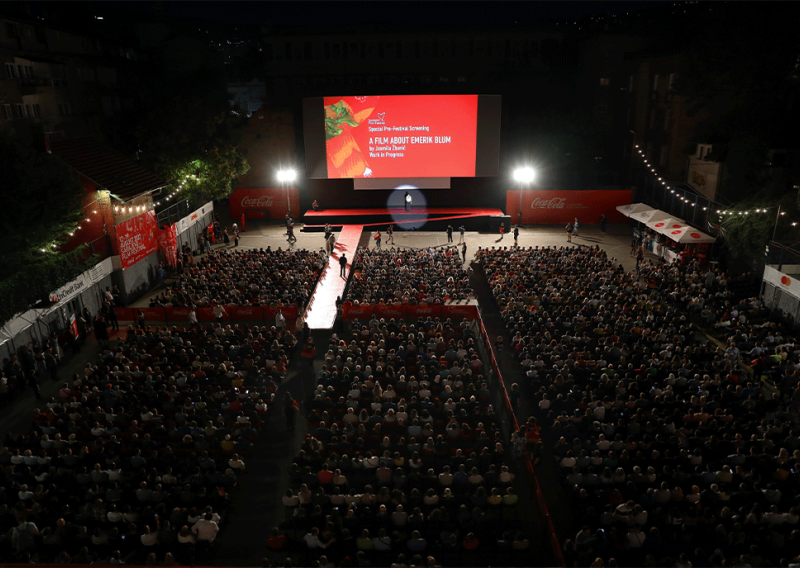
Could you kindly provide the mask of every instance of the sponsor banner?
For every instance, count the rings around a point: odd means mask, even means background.
[[[800,298],[800,280],[791,277],[767,265],[764,269],[763,280],[773,285],[777,288],[797,298]]]
[[[140,309],[144,314],[146,324],[147,323],[155,321],[162,322],[166,322],[167,318],[165,308],[159,307],[145,307],[143,308],[134,308],[134,316],[137,321],[138,319]]]
[[[251,306],[246,307],[230,307],[225,309],[230,313],[230,319],[233,321],[262,321],[265,319],[263,307],[257,306],[258,307]]]
[[[198,322],[207,322],[216,321],[213,311],[213,307],[197,307],[196,310]],[[223,316],[223,321],[229,320],[230,309],[225,306],[225,310],[228,314],[228,316]]]
[[[373,306],[369,305],[353,305],[347,302],[343,306],[343,316],[345,320],[351,321],[355,319],[361,320],[370,319],[373,313]]]
[[[77,323],[77,319],[75,314],[71,314],[69,320],[70,324],[69,327],[69,331],[75,339],[79,339],[79,332]]]
[[[156,215],[153,209],[116,226],[117,239],[122,269],[126,269],[143,259],[157,250],[156,230],[157,231]]]
[[[408,314],[409,318],[417,318],[421,317],[426,318],[429,316],[436,318],[441,316],[441,305],[417,305],[419,306],[408,305]]]
[[[600,215],[605,214],[608,223],[624,223],[626,218],[616,207],[630,203],[632,198],[632,190],[596,190],[586,191],[526,190],[522,191],[522,216],[519,218],[520,204],[520,190],[507,190],[506,213],[511,217],[512,223],[520,222],[528,224],[558,224],[572,222],[577,217],[580,225],[600,224]]]
[[[164,229],[158,229],[157,234],[158,247],[163,254],[167,264],[174,269],[177,267],[177,239],[176,224],[164,226]]]
[[[188,322],[188,316],[191,310],[187,307],[171,307],[169,308],[165,308],[166,313],[167,321],[171,323]]]
[[[176,234],[180,234],[182,233],[196,223],[203,219],[206,214],[213,212],[213,202],[208,202],[202,207],[194,211],[176,223]]]
[[[441,317],[450,318],[477,318],[477,306],[473,305],[443,305],[441,308]]]
[[[69,300],[88,289],[92,284],[91,280],[87,277],[87,273],[83,273],[76,279],[55,291],[50,294],[49,297],[50,301],[60,304]]]
[[[384,305],[375,305],[374,314],[379,318],[393,318],[398,319],[407,317],[408,309],[408,305],[402,305],[398,306],[392,305]]]
[[[115,307],[115,313],[117,316],[118,321],[130,322],[134,321],[134,308],[127,308]]]
[[[112,273],[113,269],[112,261],[110,258],[106,258],[85,273],[88,279],[93,283],[99,282],[106,276]]]
[[[300,216],[299,191],[296,187],[291,188],[239,188],[228,199],[231,219],[238,222],[243,214],[248,218],[262,218],[283,219],[287,211],[287,190],[289,197],[289,205],[292,216],[296,218]]]
[[[264,313],[264,319],[267,321],[272,320],[273,324],[278,311],[280,310],[287,321],[287,325],[294,322],[297,316],[296,306],[290,306],[288,307],[266,307],[262,308]]]

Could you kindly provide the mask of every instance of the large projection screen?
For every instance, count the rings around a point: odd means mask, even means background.
[[[501,97],[493,95],[398,95],[394,96],[349,96],[308,98],[303,100],[305,153],[307,177],[314,179],[358,179],[357,188],[392,188],[394,182],[418,178],[483,177],[498,175],[499,157]],[[432,186],[445,187],[450,185],[435,182]]]

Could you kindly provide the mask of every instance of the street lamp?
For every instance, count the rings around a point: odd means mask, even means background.
[[[534,181],[536,174],[535,169],[525,166],[527,167],[521,167],[514,170],[513,175],[514,179],[520,184],[518,220],[518,226],[521,222],[522,214],[522,204],[523,186],[527,186]]]
[[[288,169],[282,169],[277,172],[277,178],[279,182],[283,184],[286,189],[287,205],[287,211],[291,211],[291,208],[289,192],[289,188],[288,184],[296,180],[297,176],[296,170],[290,168]]]

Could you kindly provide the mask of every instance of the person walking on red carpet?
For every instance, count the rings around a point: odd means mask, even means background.
[[[391,244],[394,245],[393,228],[393,224],[390,224],[387,229],[387,243],[388,245],[391,240]]]

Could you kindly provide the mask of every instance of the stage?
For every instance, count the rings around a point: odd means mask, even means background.
[[[316,211],[310,210],[305,213],[302,220],[305,225],[302,230],[306,232],[315,232],[324,230],[325,223],[335,228],[351,224],[361,225],[367,228],[381,228],[393,223],[397,231],[410,230],[423,230],[430,231],[445,230],[449,224],[457,231],[459,226],[463,225],[467,231],[495,232],[499,230],[500,223],[505,223],[506,231],[511,227],[511,218],[498,209],[463,207],[434,208],[412,207],[409,213],[403,208],[365,209],[327,209]]]

